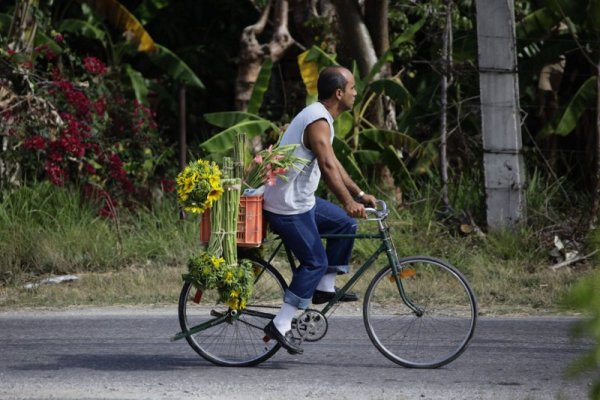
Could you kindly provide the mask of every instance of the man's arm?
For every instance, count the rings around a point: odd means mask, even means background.
[[[365,194],[351,178],[345,169],[339,161],[339,159],[335,158],[338,163],[338,167],[344,184],[348,190],[353,196],[355,199],[361,193],[363,194],[359,197],[359,201],[364,204],[370,206],[374,208],[377,206],[375,197],[371,195]]]
[[[323,177],[327,185],[341,203],[348,215],[355,217],[366,218],[366,213],[363,205],[354,200],[352,190],[358,190],[358,186],[352,182],[345,170],[341,166],[333,151],[330,140],[330,135],[329,124],[324,120],[317,120],[307,127],[305,133],[305,143],[310,150],[315,154]],[[349,180],[354,186],[349,188],[345,183]]]

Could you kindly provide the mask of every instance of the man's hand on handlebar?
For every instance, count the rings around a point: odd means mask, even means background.
[[[346,212],[350,217],[357,218],[365,218],[367,217],[364,205],[356,201],[353,200],[343,206]]]
[[[367,218],[367,214],[365,210],[365,206],[377,208],[377,200],[374,196],[367,194],[363,194],[357,201],[353,201],[345,205],[344,208],[348,215],[355,218]]]
[[[374,208],[377,208],[377,200],[373,195],[365,194],[359,199],[360,202],[366,206]]]

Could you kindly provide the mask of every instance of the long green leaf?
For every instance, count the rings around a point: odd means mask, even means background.
[[[184,84],[204,90],[205,86],[188,65],[169,49],[156,43],[159,52],[157,52],[150,54],[150,59],[165,72],[174,79]]]
[[[345,111],[336,118],[333,124],[334,128],[335,136],[343,140],[352,129],[354,121],[352,115],[349,111]]]
[[[268,88],[271,75],[272,67],[273,63],[270,58],[266,58],[262,64],[261,69],[254,86],[247,110],[249,113],[258,114],[258,113],[263,102],[264,95]]]
[[[403,32],[400,36],[394,39],[390,45],[390,49],[395,49],[401,44],[413,40],[415,35],[424,25],[426,21],[426,18],[422,18]]]
[[[412,103],[412,96],[408,90],[404,86],[399,78],[391,78],[389,79],[383,79],[372,82],[370,86],[376,92],[380,94],[384,94],[388,96],[398,104],[402,105],[405,108],[409,108]]]
[[[245,133],[247,138],[250,139],[265,132],[269,128],[274,126],[271,122],[264,120],[252,120],[241,122],[216,134],[216,135],[207,140],[199,146],[209,153],[223,153],[228,151],[233,148],[236,136],[239,133]]]
[[[360,135],[365,138],[370,140],[373,143],[383,149],[388,145],[392,145],[396,148],[403,148],[410,152],[413,151],[421,146],[419,142],[406,134],[396,131],[380,129],[367,129],[361,131]]]
[[[148,96],[148,86],[146,81],[141,73],[132,68],[130,64],[125,64],[124,69],[134,91],[136,98],[141,104],[148,105],[147,94]]]
[[[543,135],[553,134],[565,136],[572,132],[575,129],[577,122],[583,113],[589,108],[595,106],[596,102],[597,90],[596,86],[597,78],[595,77],[589,77],[578,90],[569,103],[560,117],[555,127],[550,124],[546,125],[539,133]]]
[[[553,28],[559,24],[562,18],[559,14],[547,8],[541,8],[525,16],[516,26],[516,34],[518,38],[530,40],[540,40],[549,34]]]
[[[353,150],[343,141],[335,137],[333,143],[333,147],[336,155],[338,159],[344,168],[348,173],[354,181],[362,187],[368,187],[368,183],[363,173],[363,170],[359,167],[357,162],[353,155]]]
[[[352,153],[354,158],[355,158],[359,165],[373,165],[381,161],[381,152],[373,150],[358,150]]]
[[[50,50],[57,54],[62,54],[63,52],[63,48],[57,44],[54,40],[47,35],[45,33],[38,30],[36,33],[35,41],[34,39],[35,46],[43,45],[47,45]]]
[[[70,33],[82,36],[87,38],[96,40],[104,42],[106,35],[105,31],[97,27],[91,23],[87,21],[78,19],[65,19],[60,23],[59,28],[60,33]]]
[[[203,115],[206,121],[215,126],[222,128],[228,128],[241,122],[245,120],[263,120],[259,116],[247,112],[235,111],[231,111],[229,112],[207,113]]]
[[[143,52],[148,52],[153,53],[156,49],[156,44],[149,34],[133,14],[117,0],[79,0],[91,6],[94,12],[106,20],[126,35],[127,39],[137,46],[138,51]]]

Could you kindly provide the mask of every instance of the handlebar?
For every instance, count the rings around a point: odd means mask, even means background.
[[[389,213],[387,206],[387,204],[382,200],[377,200],[377,208],[365,207],[365,210],[367,214],[375,214],[375,218],[373,219],[381,220],[386,218]]]

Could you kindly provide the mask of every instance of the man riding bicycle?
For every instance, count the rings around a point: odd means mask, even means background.
[[[307,308],[311,303],[322,304],[332,299],[336,293],[335,281],[337,274],[348,273],[353,240],[345,239],[328,240],[326,248],[320,239],[320,234],[355,234],[357,227],[356,218],[366,218],[365,205],[376,207],[376,197],[364,193],[352,180],[335,155],[332,146],[334,135],[333,120],[343,112],[352,108],[356,96],[355,81],[349,69],[337,66],[327,68],[321,72],[317,83],[318,101],[304,108],[292,121],[281,138],[281,145],[298,144],[294,155],[310,161],[301,169],[292,168],[286,173],[287,181],[279,180],[275,186],[265,186],[264,207],[266,218],[271,227],[291,250],[299,261],[299,265],[285,294],[283,304],[277,315],[264,329],[266,334],[277,341],[292,354],[301,354],[303,349],[292,341],[291,324],[297,310]],[[321,176],[343,208],[315,195]],[[354,301],[359,300],[354,293],[346,293],[339,301]]]

